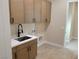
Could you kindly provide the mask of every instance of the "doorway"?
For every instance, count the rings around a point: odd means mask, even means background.
[[[77,52],[78,46],[77,48],[78,44],[77,45],[78,41],[78,2],[68,2],[67,5],[67,18],[66,23],[65,34],[64,43],[64,47],[69,49],[73,51],[73,52]]]

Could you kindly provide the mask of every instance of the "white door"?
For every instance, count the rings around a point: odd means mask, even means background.
[[[67,7],[67,17],[66,22],[65,35],[65,41],[64,45],[66,46],[70,41],[71,37],[70,39],[71,29],[71,28],[73,16],[74,7],[72,2],[68,2]]]

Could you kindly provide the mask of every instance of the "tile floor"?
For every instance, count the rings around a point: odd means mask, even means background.
[[[72,51],[75,55],[77,57],[78,55],[78,39],[72,39],[68,45],[65,47]],[[79,58],[75,58],[77,59]]]
[[[65,47],[67,48],[74,52],[76,54],[78,54],[78,40],[76,39],[72,39],[68,45]]]
[[[66,49],[53,46],[52,46],[48,44],[44,44],[38,48],[38,54],[36,59],[75,59],[75,57],[73,53],[74,52],[69,51],[71,50]]]

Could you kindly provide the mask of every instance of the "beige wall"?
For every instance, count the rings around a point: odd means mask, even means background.
[[[45,38],[47,41],[57,44],[62,45],[64,45],[64,31],[66,18],[66,0],[54,0],[52,1],[52,5],[51,12],[52,10],[51,17],[51,21],[46,33]]]
[[[67,0],[70,2],[77,2],[79,0]]]

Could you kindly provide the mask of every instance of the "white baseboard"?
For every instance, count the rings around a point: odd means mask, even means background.
[[[54,46],[64,48],[64,46],[54,43],[46,41],[42,41],[44,42],[40,42],[38,45],[38,47],[44,44],[48,44]]]
[[[39,47],[45,43],[43,40],[42,42],[38,42],[38,47]]]
[[[72,37],[72,39],[79,39],[76,37]]]
[[[44,41],[44,42],[53,46],[59,47],[63,48],[64,46],[54,43],[46,41]]]

